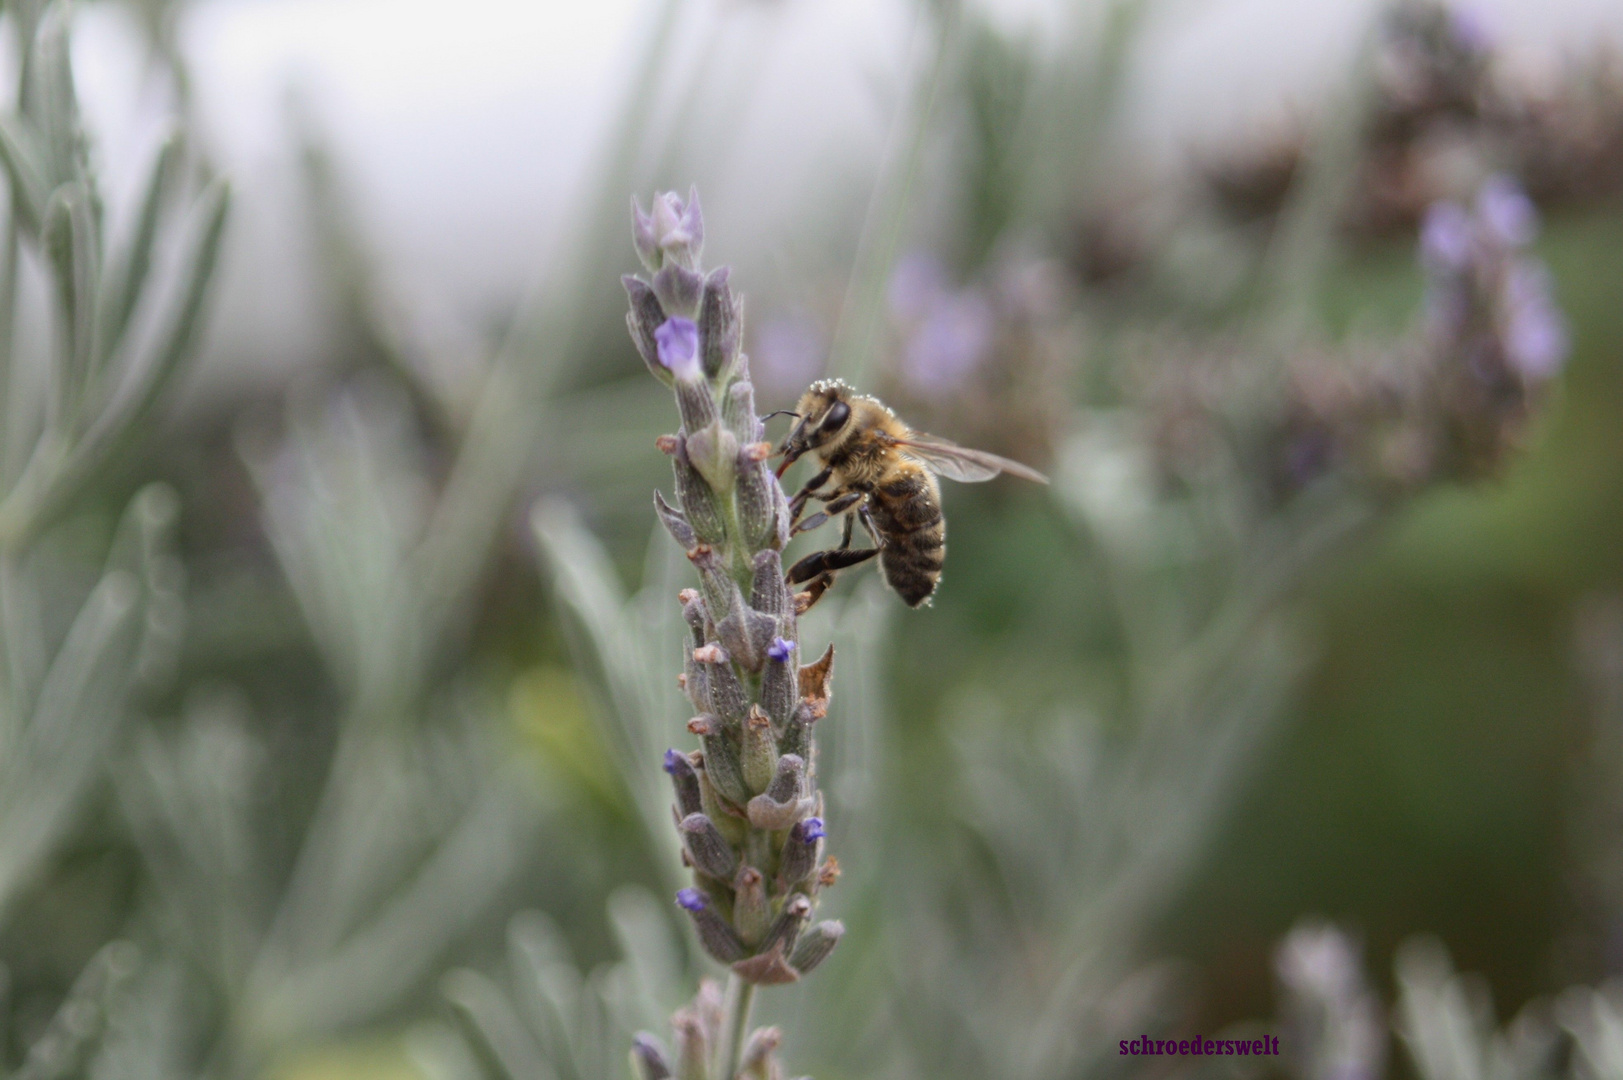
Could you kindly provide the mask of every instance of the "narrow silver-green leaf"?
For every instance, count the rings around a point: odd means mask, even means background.
[[[11,186],[21,226],[27,233],[38,234],[50,193],[48,166],[39,136],[24,117],[0,112],[0,166],[4,167]]]
[[[90,194],[85,184],[73,182],[61,185],[52,195],[46,213],[44,244],[56,281],[63,336],[57,346],[61,364],[55,376],[59,383],[56,391],[68,412],[68,427],[77,427],[75,414],[82,402],[90,361],[100,269],[100,254]]]
[[[202,311],[218,256],[229,203],[229,185],[216,179],[199,199],[195,216],[200,220],[180,274],[180,287],[165,330],[156,345],[141,358],[130,363],[133,369],[122,381],[115,394],[74,447],[66,462],[30,498],[30,505],[11,507],[11,496],[0,507],[0,525],[6,525],[5,538],[12,541],[32,535],[63,509],[101,466],[126,443],[195,350]]]
[[[86,178],[88,172],[85,143],[74,86],[70,49],[71,8],[64,0],[55,0],[45,12],[32,52],[32,94],[24,94],[24,111],[43,133],[50,178],[53,183]]]
[[[183,141],[177,131],[165,139],[157,154],[147,180],[134,231],[127,244],[110,257],[103,279],[94,362],[98,365],[105,364],[118,346],[128,327],[147,280],[162,206],[178,175]]]

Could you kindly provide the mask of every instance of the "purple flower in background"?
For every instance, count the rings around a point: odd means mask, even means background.
[[[698,333],[696,324],[691,320],[679,316],[667,319],[655,332],[659,362],[680,379],[696,379],[702,376],[698,359]]]
[[[665,754],[663,764],[663,770],[668,774],[674,775],[678,767],[678,762],[683,756],[680,752],[674,749],[668,749]]]
[[[791,643],[781,637],[776,637],[772,642],[767,651],[768,656],[773,660],[781,663],[789,660],[792,648]]]
[[[1481,8],[1465,5],[1453,9],[1449,16],[1449,31],[1454,41],[1466,52],[1480,56],[1487,54],[1493,48],[1495,36]]]
[[[679,890],[676,895],[677,905],[690,912],[697,912],[705,909],[707,905],[706,897],[697,889],[689,887]]]
[[[1542,265],[1523,260],[1511,266],[1507,273],[1504,292],[1507,314],[1504,330],[1504,346],[1507,359],[1523,377],[1534,381],[1546,379],[1558,373],[1566,358],[1570,344],[1565,321],[1553,300],[1548,271]]]
[[[931,307],[908,341],[904,357],[904,373],[920,392],[933,396],[948,392],[960,385],[985,358],[991,349],[995,328],[995,316],[991,306],[978,289],[970,288],[940,296]]]
[[[1470,214],[1459,204],[1449,201],[1438,201],[1429,207],[1423,220],[1420,236],[1420,250],[1422,262],[1430,268],[1459,272],[1464,269],[1471,257],[1475,230]]]
[[[823,371],[826,360],[826,345],[816,323],[802,315],[772,317],[762,325],[751,353],[752,366],[775,385],[799,390],[817,378]]]
[[[900,258],[893,270],[887,290],[887,299],[891,313],[897,320],[908,323],[916,322],[925,316],[947,290],[946,275],[941,263],[934,256],[922,251],[914,251]]]
[[[1479,192],[1476,204],[1476,215],[1481,224],[1495,241],[1507,247],[1522,247],[1534,240],[1538,229],[1538,216],[1536,208],[1517,182],[1507,174],[1496,174],[1485,181]]]
[[[825,826],[821,818],[815,817],[809,817],[800,823],[800,830],[803,838],[807,843],[811,843],[826,836]]]

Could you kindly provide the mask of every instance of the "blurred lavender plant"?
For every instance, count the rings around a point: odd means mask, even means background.
[[[89,803],[111,746],[171,676],[184,631],[183,569],[171,551],[179,500],[169,488],[150,484],[136,494],[115,526],[103,566],[92,569],[54,527],[85,512],[94,486],[118,468],[196,349],[226,216],[227,186],[216,180],[187,199],[186,157],[176,134],[159,148],[133,212],[115,241],[79,108],[71,59],[72,15],[67,3],[24,2],[5,8],[17,80],[15,102],[0,110],[0,158],[10,195],[0,254],[0,632],[0,923],[10,923],[25,891],[38,885]],[[121,1034],[144,1011],[157,968],[140,971],[140,953],[128,942],[114,941],[96,952],[14,1072],[17,1076],[46,1077],[93,1069],[135,1076],[143,1053]],[[3,1020],[9,1033],[14,1023],[9,985]]]
[[[903,882],[960,880],[947,896],[909,895],[900,949],[912,1046],[931,1075],[1064,1076],[1086,1069],[1131,998],[1122,988],[1145,984],[1141,945],[1285,706],[1306,655],[1289,617],[1288,601],[1326,562],[1413,495],[1436,484],[1473,480],[1493,471],[1515,446],[1566,352],[1565,333],[1541,271],[1524,251],[1536,224],[1531,208],[1507,180],[1494,179],[1471,209],[1440,207],[1435,214],[1461,228],[1421,243],[1429,293],[1425,317],[1397,341],[1286,345],[1264,334],[1170,349],[1163,334],[1123,364],[1128,407],[1082,411],[1056,486],[1088,536],[1122,636],[1122,688],[1103,703],[1069,703],[1035,726],[1032,748],[1006,736],[1015,719],[987,695],[965,697],[961,763],[967,788],[954,816],[992,869],[981,885],[944,866],[896,876]],[[1041,964],[1028,960],[1025,942],[1040,942]],[[1132,383],[1146,377],[1153,388],[1146,401]]]
[[[1445,949],[1433,938],[1416,938],[1402,945],[1394,963],[1399,992],[1393,1026],[1405,1043],[1421,1080],[1538,1080],[1559,1075],[1559,1034],[1546,1009],[1536,1002],[1522,1011],[1503,1032],[1496,1029],[1491,1001],[1484,982],[1455,975]]]
[[[1275,951],[1275,971],[1285,994],[1282,1013],[1287,1051],[1293,1074],[1301,1080],[1376,1080],[1384,1074],[1386,1035],[1382,1006],[1366,982],[1359,948],[1343,931],[1327,923],[1302,922],[1292,929]]]

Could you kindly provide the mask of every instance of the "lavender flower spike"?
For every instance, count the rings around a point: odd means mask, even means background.
[[[810,922],[819,892],[838,878],[831,864],[821,862],[825,831],[816,788],[812,727],[793,718],[825,715],[831,652],[808,673],[795,663],[800,641],[793,592],[783,580],[781,550],[789,535],[788,501],[768,464],[748,368],[738,348],[743,306],[723,268],[707,273],[700,264],[704,226],[696,192],[686,200],[662,192],[646,213],[633,202],[633,241],[650,278],[625,277],[633,341],[653,374],[674,391],[682,431],[664,442],[676,473],[674,505],[658,500],[655,508],[698,572],[700,588],[682,597],[688,630],[682,684],[697,714],[687,728],[703,744],[698,752],[669,751],[662,764],[671,777],[685,860],[696,879],[676,894],[708,956],[731,969],[727,1014],[700,1043],[684,1036],[700,1006],[678,1012],[679,1075],[732,1079],[740,1074],[755,988],[796,981],[818,964],[839,939],[839,923],[819,923],[808,946],[801,928]],[[750,1075],[781,1075],[775,1061],[752,1062]],[[649,1043],[637,1057],[641,1069],[659,1071]],[[757,1039],[754,1049],[770,1058],[777,1049]],[[706,1059],[688,1068],[693,1053]]]

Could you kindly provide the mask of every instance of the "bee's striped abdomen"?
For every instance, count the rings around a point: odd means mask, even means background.
[[[881,554],[881,566],[887,582],[909,606],[918,606],[932,595],[940,576],[944,558],[945,525],[940,509],[938,492],[930,477],[921,470],[911,470],[887,479],[872,490],[869,500],[875,524],[885,541]]]

